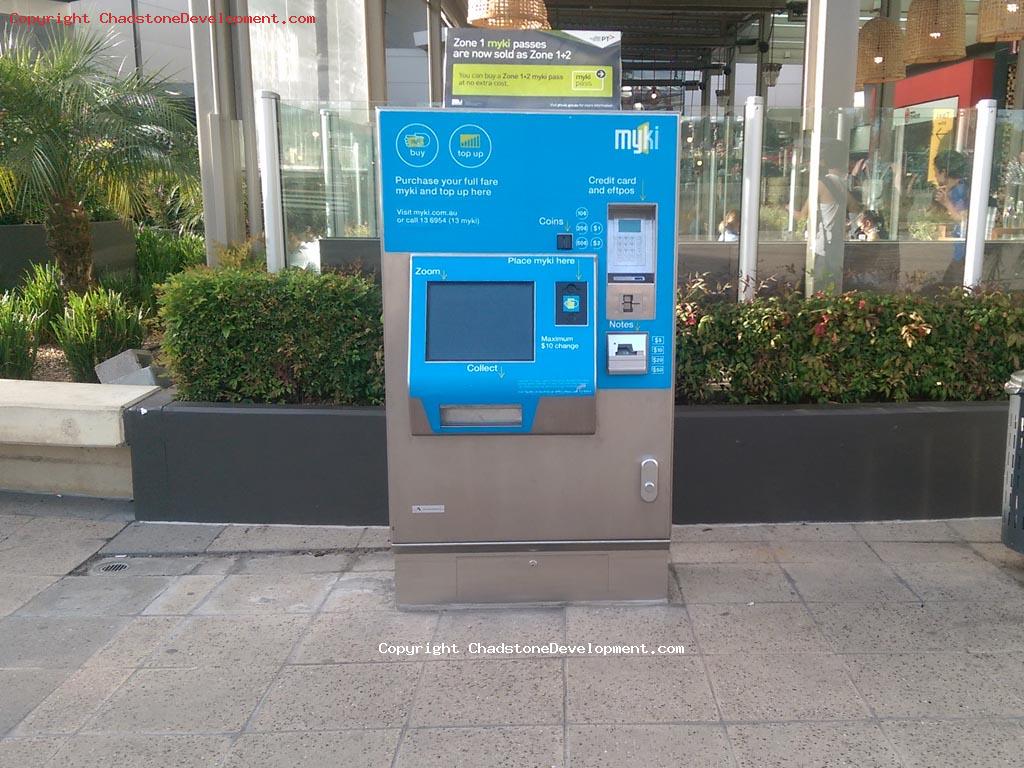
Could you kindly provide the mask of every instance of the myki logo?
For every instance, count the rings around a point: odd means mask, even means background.
[[[616,150],[631,151],[635,154],[647,154],[651,151],[659,149],[659,128],[655,126],[652,130],[649,122],[645,122],[633,129],[616,129],[614,136]]]

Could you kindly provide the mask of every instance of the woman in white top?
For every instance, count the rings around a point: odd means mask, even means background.
[[[822,140],[821,153],[822,163],[818,184],[818,206],[817,225],[814,237],[815,268],[812,274],[816,290],[824,290],[841,285],[842,271],[842,248],[847,232],[847,213],[849,198],[846,181],[848,152],[842,142],[835,140]],[[808,214],[808,200],[804,205],[800,215],[806,218]]]
[[[720,242],[735,242],[739,240],[740,220],[740,216],[738,210],[732,209],[726,212],[718,228],[720,233],[718,240]]]
[[[815,253],[820,256],[824,256],[829,248],[834,244],[844,239],[846,228],[847,195],[845,183],[835,169],[830,169],[827,174],[819,178],[818,195],[819,218],[815,241]]]

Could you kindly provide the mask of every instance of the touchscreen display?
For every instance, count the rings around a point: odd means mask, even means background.
[[[427,284],[426,361],[437,362],[480,361],[532,361],[534,357],[534,282],[478,282],[432,281]]]

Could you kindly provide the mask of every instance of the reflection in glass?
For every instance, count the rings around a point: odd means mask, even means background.
[[[709,110],[702,113],[684,116],[682,122],[682,147],[680,164],[679,215],[679,274],[681,282],[697,274],[713,285],[731,285],[734,292],[738,265],[738,232],[743,213],[741,209],[743,144],[743,117],[724,110]]]
[[[833,245],[842,248],[842,289],[936,291],[962,282],[975,122],[975,110],[957,110],[955,101],[893,110],[846,109],[830,111],[822,120],[829,132],[823,143],[818,192],[821,221],[828,223],[811,236],[807,230],[810,133],[804,128],[812,122],[797,109],[769,109],[766,115],[758,269],[759,280],[771,282],[766,292],[780,287],[802,289],[809,246],[817,260]]]
[[[345,255],[345,251],[351,251],[349,240],[375,238],[378,234],[376,214],[374,133],[371,122],[373,113],[365,106],[331,103],[282,102],[280,112],[281,173],[287,254],[289,266],[326,267],[324,250]],[[348,263],[359,259],[342,259]]]

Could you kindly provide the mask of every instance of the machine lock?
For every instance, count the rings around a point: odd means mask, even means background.
[[[658,494],[658,464],[657,460],[651,457],[646,457],[641,461],[640,470],[640,495],[643,501],[650,503],[656,501]]]

